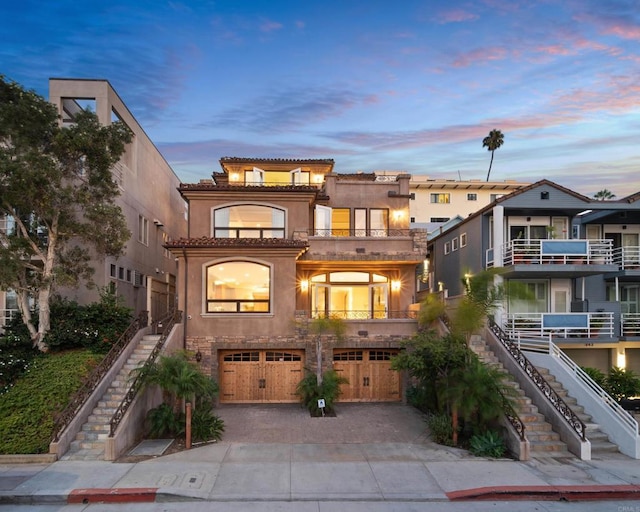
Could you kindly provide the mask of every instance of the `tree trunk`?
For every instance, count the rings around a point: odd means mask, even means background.
[[[452,409],[452,442],[453,446],[456,446],[458,441],[458,413],[457,406],[453,406]]]
[[[491,157],[490,164],[486,179],[487,183],[489,181],[489,177],[491,170],[493,160],[494,156],[494,151],[491,152]]]
[[[33,321],[29,304],[29,298],[28,294],[26,290],[22,289],[16,292],[18,302],[18,307],[20,311],[22,318],[24,324],[26,325],[35,348],[37,345],[35,340],[38,336],[38,332],[37,329],[33,323]]]
[[[317,368],[316,372],[317,384],[319,387],[322,383],[322,346],[321,337],[319,334],[316,338]]]
[[[41,352],[48,352],[48,347],[43,341],[46,334],[50,329],[50,305],[49,301],[50,297],[50,288],[48,287],[45,289],[41,289],[38,294],[38,328],[36,336],[33,340],[34,346],[38,348]]]

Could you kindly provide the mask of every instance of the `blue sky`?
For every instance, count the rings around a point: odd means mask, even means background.
[[[21,0],[0,6],[0,73],[46,96],[48,77],[97,78],[109,80],[184,183],[195,182],[219,169],[219,157],[334,158],[336,172],[399,170],[440,178],[485,179],[490,157],[481,140],[494,128],[504,132],[505,143],[496,153],[490,178],[529,181],[547,178],[588,195],[607,187],[620,198],[640,190],[640,6],[637,0],[497,0],[455,1],[325,0],[121,1]]]

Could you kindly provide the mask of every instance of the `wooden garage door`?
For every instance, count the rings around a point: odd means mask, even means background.
[[[296,387],[303,376],[303,351],[225,351],[220,354],[220,401],[226,403],[274,403],[297,402],[298,398],[295,392]]]
[[[390,349],[374,350],[347,350],[334,350],[333,367],[338,373],[348,379],[349,383],[342,385],[342,394],[339,401],[401,401],[399,373],[391,369],[391,357],[397,354],[397,350]]]

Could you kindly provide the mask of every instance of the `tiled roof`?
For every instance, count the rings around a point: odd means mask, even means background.
[[[274,191],[306,191],[317,192],[319,191],[318,187],[311,185],[267,185],[263,186],[259,185],[251,185],[235,184],[231,185],[226,183],[221,184],[217,184],[209,182],[188,184],[183,183],[179,185],[179,190],[183,191],[192,190],[200,191],[213,190],[220,190],[231,191],[233,190],[245,192],[253,192],[262,193]]]
[[[376,181],[376,173],[360,173],[346,174],[336,173],[337,180],[340,181],[347,181],[347,180],[351,181],[355,180],[364,181]]]
[[[275,158],[258,158],[236,157],[222,157],[219,162],[237,163],[241,163],[245,162],[250,163],[258,162],[277,163],[295,163],[318,164],[327,164],[334,165],[334,159],[297,159]]]
[[[303,240],[297,240],[273,238],[224,238],[200,237],[198,238],[181,238],[168,242],[164,247],[171,248],[196,247],[208,248],[221,247],[257,247],[280,248],[304,248],[308,247],[308,242]]]

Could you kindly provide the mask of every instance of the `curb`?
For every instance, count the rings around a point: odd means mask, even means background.
[[[48,453],[46,454],[6,454],[0,455],[0,464],[49,464],[57,461],[57,455]]]
[[[73,504],[110,503],[140,503],[155,502],[157,492],[159,488],[93,488],[91,489],[75,489],[70,492],[67,498],[67,504]]]
[[[446,494],[450,501],[467,501],[476,500],[480,501],[519,500],[572,501],[607,500],[640,500],[640,485],[592,485],[588,486],[506,486],[484,487],[448,492]]]

